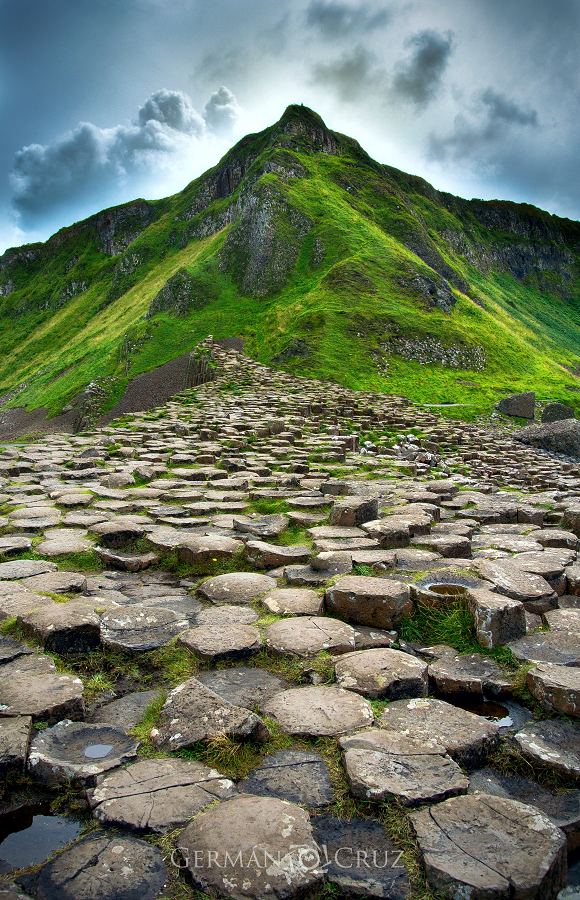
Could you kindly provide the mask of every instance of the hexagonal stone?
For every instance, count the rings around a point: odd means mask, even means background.
[[[248,708],[256,706],[260,708],[267,700],[288,687],[288,683],[282,679],[261,668],[235,667],[202,673],[197,677],[199,681],[221,698],[236,706]]]
[[[28,590],[49,593],[56,593],[60,594],[73,593],[84,593],[87,589],[87,580],[85,576],[80,573],[70,572],[52,572],[28,577],[24,586]]]
[[[15,772],[23,773],[25,769],[30,739],[32,720],[29,716],[21,716],[17,717],[0,719],[0,775],[4,777]]]
[[[372,649],[345,654],[335,665],[336,682],[343,688],[354,691],[372,699],[381,699],[398,700],[415,697],[425,697],[428,693],[428,668],[426,663],[401,651],[390,649]]]
[[[553,631],[555,632],[529,634],[508,645],[518,661],[523,662],[550,663],[565,666],[580,666],[580,636],[562,631]]]
[[[349,621],[390,630],[397,627],[404,616],[412,613],[413,606],[408,585],[394,580],[362,576],[347,576],[339,579],[326,591],[325,602],[328,610],[344,617]]]
[[[279,546],[260,541],[248,541],[244,548],[244,557],[258,569],[274,568],[280,566],[307,562],[312,554],[311,547],[294,545],[288,546]]]
[[[30,551],[32,544],[32,540],[22,535],[6,535],[0,537],[0,555],[7,556],[15,555],[19,553]]]
[[[161,711],[159,726],[152,730],[151,737],[154,745],[162,749],[175,750],[190,746],[201,740],[207,740],[222,734],[250,739],[259,742],[267,740],[269,736],[269,730],[263,721],[258,716],[246,709],[229,703],[210,690],[195,678],[190,678],[171,691]]]
[[[34,722],[44,721],[53,724],[65,718],[81,721],[84,717],[83,686],[81,679],[70,675],[48,674],[21,675],[17,678],[8,678],[0,682],[0,716],[31,716]]]
[[[36,675],[51,674],[56,672],[56,667],[53,658],[47,655],[40,653],[33,653],[25,655],[21,655],[12,660],[4,663],[0,668],[0,681],[19,679],[23,676],[31,676]]]
[[[9,595],[0,597],[0,621],[22,615],[42,607],[54,605],[54,601],[49,597],[20,589],[20,585],[17,582],[15,590]],[[0,582],[0,584],[11,584],[8,582]]]
[[[94,534],[98,535],[101,546],[112,549],[121,549],[132,541],[136,540],[144,534],[144,528],[136,523],[132,523],[127,521],[118,522],[114,520],[98,523],[91,526],[91,530]]]
[[[217,771],[192,760],[172,759],[144,759],[127,766],[102,775],[97,780],[97,786],[88,792],[88,799],[95,818],[105,826],[119,827],[144,832],[162,833],[179,827],[217,800],[229,799],[237,793],[235,785]]]
[[[127,651],[142,652],[152,650],[165,645],[174,637],[187,629],[189,622],[170,610],[146,605],[141,603],[121,607],[105,614],[101,621],[101,641],[106,646]]]
[[[52,536],[50,539],[42,541],[35,549],[40,554],[51,557],[75,553],[83,553],[93,548],[93,541],[87,538],[75,536],[61,536],[63,537]]]
[[[575,717],[580,717],[580,671],[573,667],[559,666],[548,663],[542,663],[527,672],[526,684],[532,695],[539,701],[542,706],[550,712],[556,712]]]
[[[352,692],[333,686],[314,686],[286,690],[277,694],[263,705],[263,712],[275,720],[281,729],[292,734],[305,735],[314,737],[344,734],[373,723],[374,716],[370,703]]]
[[[527,726],[517,733],[514,739],[524,756],[548,766],[558,772],[576,777],[580,777],[580,726],[576,723],[560,720],[550,720],[535,723]]]
[[[207,893],[237,900],[242,897],[251,900],[288,900],[302,895],[322,881],[323,873],[314,841],[308,813],[295,804],[273,798],[241,795],[217,805],[196,817],[180,836],[179,843],[195,886]]]
[[[264,539],[274,538],[278,537],[289,526],[289,521],[287,517],[281,514],[275,514],[262,516],[258,518],[250,518],[246,517],[242,518],[233,517],[233,528],[240,532],[251,534]]]
[[[311,616],[321,616],[323,609],[324,601],[322,596],[312,590],[295,588],[284,588],[269,591],[267,595],[262,598],[262,603],[272,612],[278,615]]]
[[[422,535],[412,538],[411,543],[413,545],[439,554],[445,558],[462,559],[469,558],[471,553],[471,543],[468,537],[457,534],[440,534],[438,535]]]
[[[19,877],[18,883],[34,896],[43,900],[97,900],[155,900],[169,877],[160,850],[148,843],[125,835],[119,836],[97,833],[88,836],[53,858],[36,873]]]
[[[23,643],[8,636],[0,636],[0,665],[14,660],[22,656],[31,655],[34,651]]]
[[[434,740],[421,740],[375,728],[339,739],[344,754],[344,761],[351,792],[354,796],[364,800],[381,801],[397,799],[405,806],[414,806],[424,802],[437,802],[467,791],[469,783],[459,766],[448,756],[444,748]]]
[[[385,898],[392,900],[405,900],[410,891],[410,886],[407,871],[401,860],[401,851],[388,837],[383,827],[376,821],[359,818],[344,820],[323,816],[313,818],[314,838],[322,850],[321,857],[328,881],[338,886],[346,897],[357,896]]]
[[[116,569],[124,571],[136,572],[144,570],[159,561],[159,556],[154,553],[126,553],[119,551],[110,550],[96,546],[93,548],[99,556],[102,562]]]
[[[40,641],[46,650],[60,654],[73,653],[90,653],[100,645],[100,620],[91,605],[78,602],[51,604],[18,617],[18,622],[26,633]]]
[[[138,746],[134,739],[120,730],[107,725],[73,722],[66,719],[40,733],[31,744],[28,763],[29,771],[34,779],[49,786],[71,782],[92,787],[96,782],[96,777],[104,772],[121,765],[136,757]]]
[[[267,796],[289,801],[311,809],[327,806],[332,802],[332,788],[328,768],[322,757],[315,753],[300,751],[282,751],[265,757],[261,765],[239,784],[240,791],[257,796]]]
[[[429,666],[429,675],[434,681],[439,692],[444,694],[463,693],[481,694],[485,692],[500,695],[511,691],[512,681],[499,666],[488,659],[477,654],[467,654],[451,658],[447,657],[438,660]]]
[[[402,734],[423,740],[433,739],[446,749],[447,753],[464,768],[471,769],[483,764],[489,755],[499,744],[500,729],[496,723],[440,700],[429,698],[397,701],[389,704],[383,711],[378,723],[380,727],[398,734]]]
[[[203,536],[193,535],[178,545],[177,553],[180,560],[189,564],[196,564],[221,559],[230,559],[236,555],[242,546],[241,542],[230,538],[217,535],[207,535]]]
[[[511,565],[511,561],[499,561],[475,560],[473,564],[482,577],[496,585],[497,592],[510,598],[527,604],[532,601],[545,603],[553,599],[555,593],[551,585],[541,576],[521,571]]]
[[[254,573],[234,573],[220,575],[206,581],[197,588],[197,595],[217,605],[228,604],[240,604],[249,603],[261,595],[276,588],[276,581],[266,576]]]
[[[574,850],[580,845],[580,790],[556,795],[533,779],[504,774],[492,768],[483,768],[470,774],[470,793],[479,792],[518,801],[536,808],[566,833],[568,853]]]
[[[522,603],[494,593],[485,589],[471,589],[468,594],[469,607],[474,619],[475,628],[478,642],[487,649],[503,645],[524,636],[526,631],[525,609]]]
[[[454,798],[430,808],[412,813],[411,818],[423,857],[428,882],[432,889],[447,898],[466,897],[498,897],[519,900],[551,900],[566,883],[566,842],[563,833],[546,817],[533,808],[512,800],[481,794]]]
[[[0,580],[10,580],[23,579],[49,572],[53,572],[57,570],[57,565],[48,561],[40,560],[18,560],[15,561],[0,563]]]
[[[222,606],[218,607],[201,609],[196,615],[195,620],[197,626],[209,626],[219,629],[226,628],[236,624],[251,624],[258,620],[259,616],[252,607],[242,606]]]
[[[299,617],[292,619],[282,619],[265,628],[265,643],[268,649],[276,653],[305,657],[314,655],[322,650],[337,654],[354,650],[354,628],[338,620],[327,617]]]
[[[215,661],[229,659],[241,659],[254,654],[262,648],[262,640],[259,630],[250,625],[240,624],[234,624],[217,632],[213,626],[200,626],[183,632],[178,639],[178,644],[187,648],[199,658],[208,661]]]
[[[100,724],[106,724],[128,733],[134,729],[143,719],[148,708],[161,694],[158,690],[129,693],[118,699],[99,707],[92,716],[94,722]]]
[[[575,551],[578,547],[578,538],[571,532],[553,528],[548,529],[534,530],[532,538],[546,548],[566,548]]]
[[[562,632],[572,634],[580,635],[580,609],[572,608],[563,608],[549,611],[545,613],[544,617],[552,632]]]

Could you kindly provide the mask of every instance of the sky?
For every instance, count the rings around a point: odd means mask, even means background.
[[[174,193],[217,161],[237,139],[275,123],[289,103],[302,103],[315,109],[332,129],[351,135],[378,161],[424,177],[438,188],[465,197],[498,198],[533,204],[559,215],[580,220],[580,0],[213,0],[0,0],[0,249],[39,240],[106,207],[140,197],[154,199]]]

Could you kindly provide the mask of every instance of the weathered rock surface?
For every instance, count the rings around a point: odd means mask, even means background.
[[[149,691],[133,692],[102,706],[93,714],[92,718],[95,723],[110,725],[127,733],[133,730],[135,726],[142,722],[147,710],[160,696],[160,692],[155,690]]]
[[[514,416],[522,418],[533,419],[535,414],[535,392],[532,391],[523,393],[511,395],[502,399],[495,404],[495,408],[500,412],[508,416]]]
[[[195,885],[203,891],[235,900],[250,898],[257,900],[287,900],[299,896],[322,880],[323,875],[312,833],[312,829],[308,813],[296,805],[275,798],[242,795],[221,803],[200,815],[181,833],[179,843]],[[210,856],[218,848],[218,857]],[[226,852],[232,855],[226,859]]]
[[[282,619],[267,627],[265,631],[265,645],[274,653],[295,655],[303,657],[312,656],[323,650],[335,654],[345,653],[355,648],[354,628],[338,620],[327,617],[308,617],[304,616],[291,619]]]
[[[192,760],[170,759],[142,760],[98,777],[96,787],[87,793],[94,817],[105,826],[126,828],[137,831],[163,833],[184,824],[215,801],[229,799],[237,793],[235,785],[217,771]]]
[[[197,588],[197,595],[217,605],[228,604],[249,603],[267,591],[271,591],[276,588],[276,581],[266,576],[252,573],[234,573],[217,576],[206,581]]]
[[[189,622],[170,610],[142,604],[133,604],[105,614],[101,621],[101,640],[104,645],[116,649],[137,652],[144,652],[166,645],[174,637],[188,629]]]
[[[384,709],[378,723],[381,728],[385,728],[394,733],[423,740],[434,740],[446,749],[447,753],[464,768],[471,769],[483,764],[489,754],[495,750],[499,742],[499,729],[498,725],[482,717],[440,700],[429,698],[398,701],[390,704]]]
[[[208,672],[203,672],[198,676],[198,680],[221,698],[236,706],[248,708],[256,706],[260,708],[267,700],[288,687],[287,682],[271,673],[260,668],[237,667]]]
[[[373,699],[403,700],[407,698],[428,696],[428,669],[427,664],[405,653],[392,649],[371,649],[344,654],[335,664],[335,675],[339,686]]]
[[[411,818],[423,856],[428,881],[432,889],[446,897],[512,897],[516,900],[531,898],[553,899],[566,882],[565,836],[551,821],[536,810],[516,801],[482,794],[453,798],[430,808],[412,813]]]
[[[100,645],[100,619],[91,606],[80,602],[63,603],[51,604],[18,617],[18,622],[26,633],[41,642],[45,649],[58,654],[75,653],[90,653]]]
[[[439,692],[444,694],[465,693],[482,694],[487,692],[497,695],[511,692],[511,680],[498,665],[478,654],[467,654],[452,658],[446,657],[438,660],[429,666],[429,675],[433,680]]]
[[[263,713],[275,720],[281,729],[292,734],[316,737],[343,734],[353,731],[364,726],[372,724],[374,717],[371,705],[368,701],[351,692],[335,686],[315,686],[291,689],[278,693],[263,705]]]
[[[573,667],[559,666],[548,663],[542,663],[527,672],[526,684],[531,693],[546,710],[576,717],[580,717],[580,669]]]
[[[342,616],[349,621],[389,630],[397,628],[403,617],[412,611],[413,606],[408,585],[401,582],[365,576],[347,576],[339,579],[326,591],[325,602],[328,611]]]
[[[302,751],[281,751],[265,758],[260,766],[239,784],[240,791],[257,796],[267,796],[289,801],[311,809],[327,806],[332,802],[332,794],[331,783],[327,765],[319,754]]]
[[[138,745],[133,738],[127,736],[124,732],[109,725],[89,724],[64,719],[54,726],[40,733],[31,744],[28,763],[30,773],[34,779],[48,786],[71,783],[78,785],[93,786],[97,776],[110,769],[115,768],[135,758],[137,754]]]
[[[444,748],[434,740],[422,740],[380,729],[372,729],[339,739],[344,755],[344,761],[351,792],[354,796],[365,800],[382,801],[396,799],[406,806],[415,806],[425,802],[437,802],[467,791],[469,783],[459,766],[448,756]]]
[[[0,718],[0,775],[4,777],[15,773],[23,773],[25,769],[29,748],[32,720],[29,716],[20,716],[12,718]]]
[[[576,458],[580,458],[580,422],[575,419],[569,418],[554,423],[528,427],[519,430],[513,435],[517,440],[534,447],[562,454]]]
[[[324,598],[313,590],[294,588],[284,588],[270,591],[262,599],[262,603],[273,613],[279,615],[310,616],[319,616],[323,613]]]
[[[178,644],[190,650],[200,659],[208,661],[216,661],[228,659],[240,659],[251,656],[262,648],[262,639],[258,629],[246,624],[233,624],[217,633],[212,625],[201,626],[182,632],[178,639]]]
[[[162,709],[159,726],[152,730],[151,737],[154,745],[162,749],[175,750],[190,746],[200,740],[205,740],[223,734],[245,738],[261,742],[268,739],[269,733],[267,726],[258,716],[246,709],[232,704],[215,694],[195,678],[190,678],[171,691]]]
[[[580,726],[574,723],[563,720],[543,721],[527,726],[515,735],[515,741],[521,752],[527,757],[534,761],[544,764],[558,772],[576,777],[580,776]]]

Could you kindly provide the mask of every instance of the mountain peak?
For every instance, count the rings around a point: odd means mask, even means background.
[[[303,151],[325,152],[334,155],[339,153],[336,136],[326,125],[321,116],[307,106],[295,104],[291,104],[286,109],[275,127],[275,135],[279,143],[285,146],[292,146]]]

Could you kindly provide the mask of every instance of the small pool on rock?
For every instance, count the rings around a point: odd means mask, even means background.
[[[114,748],[114,746],[110,744],[92,744],[85,747],[84,752],[85,756],[91,759],[101,759],[106,757]]]
[[[16,869],[25,868],[42,863],[54,853],[77,838],[81,830],[81,823],[69,818],[50,814],[50,805],[46,803],[39,803],[32,805],[26,805],[0,816],[0,873],[4,874]]]
[[[465,596],[467,593],[467,588],[461,585],[452,584],[446,583],[448,584],[431,584],[427,587],[430,592],[446,596]]]
[[[509,727],[513,725],[513,721],[510,715],[509,709],[505,706],[493,700],[481,700],[466,698],[454,698],[453,705],[454,705],[494,722],[500,727]]]

